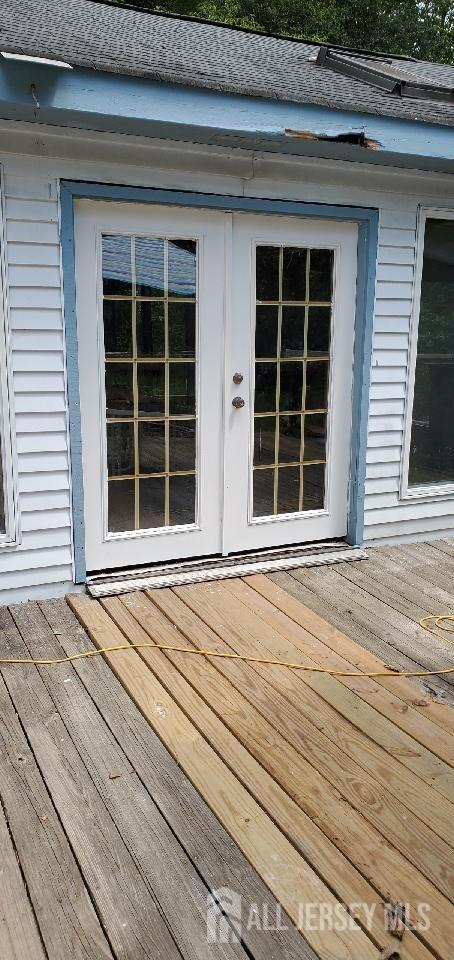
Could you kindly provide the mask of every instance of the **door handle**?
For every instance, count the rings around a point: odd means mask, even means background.
[[[245,403],[244,399],[241,397],[237,396],[232,399],[232,406],[237,409],[240,409],[244,407]]]

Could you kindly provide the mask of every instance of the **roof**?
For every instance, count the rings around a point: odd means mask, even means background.
[[[75,67],[145,78],[163,82],[281,101],[322,105],[339,109],[450,126],[454,124],[454,104],[425,98],[407,99],[357,77],[347,76],[315,63],[320,46],[304,42],[260,34],[220,25],[112,5],[94,0],[2,0],[0,15],[0,50],[65,61]],[[374,55],[374,66],[385,65],[388,70],[396,69],[430,85],[454,89],[454,67]]]

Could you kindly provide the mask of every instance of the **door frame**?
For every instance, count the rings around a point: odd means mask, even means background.
[[[86,581],[84,497],[83,485],[76,305],[74,200],[79,199],[104,200],[204,208],[222,211],[274,214],[307,218],[349,221],[358,224],[358,247],[352,403],[352,440],[347,543],[359,546],[363,540],[364,516],[364,492],[374,309],[376,267],[378,243],[379,213],[376,208],[285,200],[272,200],[201,193],[90,182],[60,180],[60,233],[62,260],[69,435],[74,559],[74,579],[77,584]]]

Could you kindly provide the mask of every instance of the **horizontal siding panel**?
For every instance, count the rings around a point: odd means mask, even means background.
[[[386,299],[406,300],[411,299],[413,286],[411,282],[394,282],[396,281],[386,282],[381,281],[377,283],[376,294],[377,300]]]
[[[414,265],[415,261],[415,251],[413,243],[405,247],[390,245],[383,245],[379,246],[378,255],[378,263],[381,264]]]
[[[25,413],[16,413],[16,430],[17,434],[37,434],[53,432],[65,432],[67,428],[67,420],[65,412],[38,413],[34,411]]]
[[[21,571],[27,575],[15,578],[14,586],[26,586],[35,582],[52,582],[59,577],[58,570],[62,567],[67,567],[71,565],[71,551],[69,545],[61,547],[48,549],[42,548],[30,552],[18,550],[6,550],[0,554],[0,571],[2,588],[5,589],[12,585],[9,581],[9,574]],[[41,580],[37,581],[30,576],[30,571],[40,569]]]
[[[376,382],[371,384],[370,395],[371,401],[376,400],[385,400],[389,399],[398,400],[404,398],[406,394],[406,388],[405,383],[384,383]]]
[[[52,494],[56,491],[69,491],[69,473],[67,468],[59,471],[46,472],[22,473],[19,477],[18,485],[20,494],[30,493],[35,494],[41,491]]]
[[[2,589],[0,593],[0,604],[11,604],[23,601],[27,599],[41,599],[45,596],[61,596],[69,592],[72,581],[72,568],[68,565],[58,567],[50,567],[45,570],[30,570],[12,574],[2,579]],[[61,584],[60,590],[57,588]]]
[[[403,522],[396,525],[395,521],[387,524],[370,525],[367,529],[367,537],[365,532],[366,542],[380,541],[409,542],[416,539],[426,540],[441,539],[454,536],[454,514],[442,518],[438,517],[428,517],[416,520]]]
[[[394,350],[390,347],[389,349],[377,349],[376,343],[374,346],[372,361],[373,365],[381,367],[400,367],[405,372],[407,361],[407,350]]]
[[[56,200],[57,196],[56,182],[47,180],[43,177],[23,176],[18,176],[8,173],[5,178],[5,196],[9,198],[46,200]]]
[[[397,493],[399,489],[399,478],[394,476],[395,477],[385,477],[370,479],[366,479],[365,488],[366,496],[371,496],[375,494]]]
[[[66,405],[64,393],[54,393],[50,394],[42,393],[24,392],[15,396],[15,408],[16,414],[23,413],[39,414],[66,410]]]
[[[16,393],[57,393],[64,396],[65,392],[65,381],[63,372],[37,372],[33,373],[20,371],[13,374],[14,389]]]
[[[66,509],[68,512],[70,508],[70,498],[68,489],[39,491],[35,489],[30,492],[22,492],[21,497],[21,509],[22,515],[39,511],[45,511],[50,512],[54,510],[60,511]],[[22,523],[22,530],[24,528]]]
[[[376,301],[376,316],[387,317],[406,317],[410,318],[412,306],[410,300],[396,300],[392,299],[388,300],[381,299]]]
[[[13,331],[12,342],[13,351],[49,351],[53,352],[58,351],[63,355],[63,334],[61,330],[19,330]]]
[[[454,525],[454,501],[441,499],[428,502],[408,502],[399,501],[398,506],[398,517],[399,525],[409,522],[416,523],[422,522],[424,524],[428,521],[436,521],[436,525],[439,526],[439,517],[445,518],[450,517]],[[385,508],[378,515],[377,511],[372,511],[372,516],[366,515],[365,522],[367,525],[377,523],[388,524],[396,520],[396,508],[387,509]]]
[[[14,242],[10,242],[8,246],[8,261],[11,271],[15,265],[41,266],[49,268],[60,267],[60,250],[58,244],[54,243],[50,244],[41,243],[40,245],[28,243]]]
[[[9,221],[17,220],[21,221],[46,222],[44,223],[58,222],[58,206],[55,200],[27,199],[6,198],[5,208],[6,220]]]
[[[397,281],[411,283],[413,282],[414,274],[414,269],[413,264],[403,264],[399,262],[395,264],[391,264],[386,262],[379,262],[377,266],[377,281],[379,282],[383,281],[386,282]]]
[[[402,430],[397,431],[371,432],[369,436],[369,449],[374,449],[382,447],[401,447],[402,443]]]
[[[19,434],[17,437],[17,446],[18,454],[27,454],[41,451],[42,453],[67,451],[67,437],[66,432],[52,432],[46,433],[42,432],[40,433],[31,433]]]
[[[400,474],[400,461],[398,460],[392,462],[369,462],[366,466],[366,481],[381,478],[398,478]]]
[[[63,326],[62,313],[61,305],[55,308],[41,309],[29,308],[10,308],[10,323],[12,331],[31,330],[41,331],[52,330],[62,330]]]
[[[24,453],[19,456],[19,471],[22,473],[41,473],[68,470],[68,457],[66,453],[62,452],[44,452],[39,454],[33,453]]]
[[[370,407],[370,413],[371,417],[385,416],[404,415],[405,403],[404,399],[384,398],[382,399],[376,399],[371,402]]]
[[[406,378],[405,371],[400,366],[396,367],[382,366],[373,366],[371,372],[371,380],[373,384],[386,383],[391,385],[395,383],[405,383]]]
[[[64,547],[71,544],[71,530],[69,526],[68,527],[49,530],[30,530],[23,533],[22,538],[22,542],[17,551],[32,551],[44,549],[48,550],[53,547]]]
[[[54,287],[59,289],[61,285],[61,278],[59,266],[38,265],[32,266],[27,264],[13,265],[9,264],[8,279],[11,286],[24,287],[29,287],[33,286],[40,287]]]
[[[411,229],[397,229],[385,227],[381,229],[379,241],[381,247],[389,246],[394,247],[409,247],[414,249],[416,238],[416,231]]]
[[[12,308],[44,308],[57,309],[62,307],[62,300],[60,288],[11,287],[9,293],[9,300]]]
[[[376,334],[383,334],[387,333],[391,334],[403,334],[408,339],[410,324],[410,316],[406,317],[396,317],[376,316],[374,328]]]
[[[383,229],[383,227],[415,229],[416,223],[416,216],[413,210],[406,211],[401,209],[388,208],[382,208],[380,211],[380,224]]]
[[[375,415],[370,417],[369,426],[369,430],[370,434],[381,432],[381,433],[388,432],[395,432],[399,431],[401,438],[403,427],[403,416],[398,415],[389,417],[380,415]]]
[[[401,356],[407,356],[408,348],[408,330],[405,332],[400,332],[393,330],[384,332],[376,329],[374,336],[373,344],[374,348],[374,354],[378,354],[379,350],[394,351],[399,350],[404,352]]]
[[[59,230],[57,222],[47,223],[35,223],[27,221],[22,221],[6,220],[6,241],[42,244],[59,244]]]
[[[27,350],[19,350],[13,349],[13,362],[12,364],[14,372],[23,372],[28,371],[31,373],[64,371],[64,358],[61,350],[49,351],[51,350],[42,350],[34,352]]]
[[[61,509],[56,508],[45,510],[40,510],[30,511],[23,514],[21,527],[24,534],[27,531],[43,531],[56,530],[63,528],[70,531],[71,521],[70,512],[68,507]]]
[[[366,460],[370,464],[374,464],[378,463],[389,464],[392,462],[399,462],[400,458],[400,447],[385,446],[380,448],[368,448]]]
[[[368,523],[373,523],[375,518],[377,517],[377,511],[387,508],[392,508],[395,512],[395,508],[399,505],[398,491],[393,491],[391,492],[376,492],[378,493],[368,495],[368,512],[367,510]]]

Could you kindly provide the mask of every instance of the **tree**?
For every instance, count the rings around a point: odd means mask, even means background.
[[[202,18],[261,31],[322,42],[403,55],[440,62],[454,63],[454,0],[155,0],[137,0],[137,5],[152,10]]]

